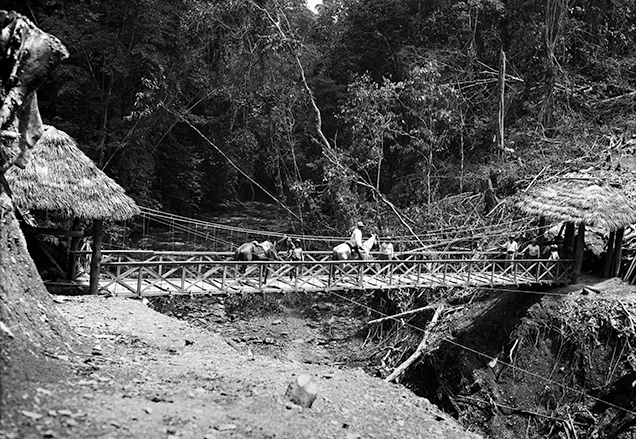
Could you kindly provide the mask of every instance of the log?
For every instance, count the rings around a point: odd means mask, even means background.
[[[407,311],[389,316],[384,317],[373,320],[366,323],[369,325],[374,324],[382,322],[389,320],[395,319],[420,312],[431,309],[433,309],[436,307],[433,305],[428,305],[423,307]]]
[[[84,237],[83,231],[79,230],[71,230],[59,228],[50,228],[30,227],[26,227],[25,231],[30,233],[37,234],[57,235],[75,238],[80,238]]]
[[[425,331],[422,339],[415,352],[404,362],[393,371],[389,376],[385,378],[385,381],[390,382],[397,378],[409,367],[420,358],[428,344],[428,339],[432,330],[440,316],[444,308],[444,305],[439,305],[434,314]]]

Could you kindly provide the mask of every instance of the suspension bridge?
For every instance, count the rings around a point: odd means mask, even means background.
[[[232,260],[233,251],[221,251],[133,250],[103,250],[99,276],[99,290],[105,294],[130,297],[213,294],[291,292],[315,292],[343,290],[366,290],[410,288],[519,286],[559,284],[569,283],[573,260],[524,259],[502,260],[497,252],[414,250],[399,252],[393,260],[378,260],[379,254],[371,252],[369,261],[332,261],[332,251],[305,250],[303,262],[282,260],[239,262]],[[299,236],[270,231],[266,232],[200,221],[148,209],[142,209],[144,225],[151,220],[167,228],[176,242],[176,233],[198,241],[233,250],[237,237],[246,241],[257,236],[268,239],[275,239],[285,236],[302,239],[305,244],[318,243],[331,246],[344,241],[346,237]],[[90,252],[77,252],[79,259],[87,268]],[[413,241],[413,237],[392,237],[394,243]],[[418,242],[425,240],[440,242],[436,236],[420,236]],[[481,231],[473,229],[466,231],[473,237]]]
[[[545,284],[563,284],[568,282],[573,260],[512,260],[490,259],[485,254],[479,255],[456,252],[433,255],[425,253],[411,253],[394,260],[332,261],[329,252],[307,252],[304,261],[274,261],[236,262],[229,259],[231,252],[185,252],[107,251],[100,272],[100,291],[109,295],[133,297],[172,295],[223,294],[233,293],[314,292],[337,290],[364,290],[408,288],[510,286]]]

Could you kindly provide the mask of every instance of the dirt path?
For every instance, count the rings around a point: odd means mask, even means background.
[[[326,347],[310,342],[306,322],[292,316],[284,322],[270,319],[254,320],[248,324],[260,326],[266,335],[270,330],[272,336],[257,341],[241,334],[240,325],[232,325],[238,336],[226,339],[214,332],[215,324],[206,329],[156,312],[138,300],[83,296],[56,298],[57,306],[88,347],[88,355],[58,355],[71,364],[75,372],[60,382],[34,383],[33,391],[24,395],[24,422],[20,431],[3,431],[0,438],[226,438],[474,438],[478,436],[464,431],[454,420],[402,387],[385,383],[357,369],[346,369],[320,364],[330,355]],[[312,408],[304,409],[286,401],[283,396],[289,381],[298,374],[309,374],[318,381],[319,395]],[[267,357],[258,352],[258,346],[271,344]],[[228,328],[215,327],[227,332]]]

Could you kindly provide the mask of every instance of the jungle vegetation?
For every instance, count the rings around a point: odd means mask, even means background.
[[[67,45],[71,56],[38,92],[43,120],[70,134],[102,170],[114,178],[141,205],[189,215],[212,209],[229,201],[276,198],[315,230],[346,227],[356,218],[378,215],[378,205],[387,202],[398,208],[426,215],[426,207],[450,195],[481,191],[484,180],[490,178],[499,196],[510,194],[536,177],[605,163],[611,150],[633,148],[636,125],[633,110],[636,94],[636,6],[629,0],[325,0],[315,13],[299,0],[8,0],[3,7],[20,12]]]

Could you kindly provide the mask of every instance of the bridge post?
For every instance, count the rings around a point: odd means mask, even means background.
[[[222,274],[221,291],[224,291],[225,289],[226,275],[227,269],[227,265],[224,264],[223,267]]]
[[[467,280],[466,285],[469,286],[470,286],[470,282],[471,274],[472,264],[471,260],[468,260],[468,265]]]
[[[263,282],[262,284],[263,278],[263,265],[259,264],[259,291],[260,289],[262,293],[263,286]]]
[[[143,266],[140,265],[138,268],[137,286],[137,290],[136,292],[138,297],[141,297],[142,285],[142,276]]]
[[[185,265],[182,265],[181,268],[181,292],[185,292],[185,284],[186,270]]]

